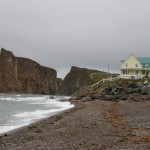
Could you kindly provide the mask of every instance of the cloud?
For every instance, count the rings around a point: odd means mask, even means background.
[[[107,63],[110,62],[110,70],[115,70],[119,71],[120,60],[125,58],[133,52],[136,56],[150,56],[150,47],[149,43],[150,31],[150,20],[149,16],[150,12],[150,0],[104,0],[57,0],[53,1],[49,0],[12,0],[14,1],[6,0],[0,0],[0,42],[0,46],[13,51],[15,55],[31,58],[43,65],[54,68],[59,71],[59,76],[63,76],[70,68],[73,65],[81,67],[87,67],[98,68],[101,70],[107,70]]]

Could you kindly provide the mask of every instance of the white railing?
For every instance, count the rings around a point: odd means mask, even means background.
[[[91,79],[95,78],[92,76],[95,74],[104,74],[100,72],[95,72],[89,75]]]
[[[120,80],[121,78],[124,79],[130,79],[134,78],[135,79],[144,78],[144,75],[126,75],[123,74],[119,75]]]
[[[88,88],[92,90],[96,87],[98,87],[101,83],[105,83],[107,81],[113,81],[119,79],[119,76],[112,78],[106,78],[99,81],[90,86],[85,86],[81,88],[73,94],[72,95],[72,96],[76,96],[83,92],[84,90]],[[92,78],[93,78],[92,75],[97,73],[93,73],[89,76]]]
[[[119,76],[112,78],[107,78],[103,79],[92,85],[91,86],[93,90],[95,86],[99,86],[101,83],[105,83],[107,81],[113,81],[119,79]]]

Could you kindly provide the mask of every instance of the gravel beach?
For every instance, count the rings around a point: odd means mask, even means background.
[[[150,149],[150,102],[133,102],[121,101],[117,102],[96,100],[92,101],[82,101],[78,100],[75,104],[74,108],[65,111],[52,117],[47,118],[40,121],[32,124],[28,126],[7,134],[0,136],[0,150],[64,150],[101,150],[105,149],[116,150],[145,150]]]

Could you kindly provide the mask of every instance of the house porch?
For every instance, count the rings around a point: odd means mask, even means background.
[[[128,79],[135,78],[135,79],[142,78],[149,78],[150,76],[150,69],[147,68],[143,69],[145,68],[141,69],[121,69],[121,71],[120,78],[124,78]]]

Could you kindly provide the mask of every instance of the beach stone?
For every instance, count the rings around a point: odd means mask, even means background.
[[[141,88],[139,87],[134,89],[133,88],[133,93],[141,93]]]
[[[143,95],[142,94],[141,99],[145,101],[148,100],[149,101],[150,100],[150,96],[148,95]]]
[[[143,83],[142,82],[138,82],[137,85],[138,87],[142,87],[143,85]]]
[[[108,100],[116,100],[115,96],[110,95],[106,95],[105,99]]]
[[[143,86],[141,94],[146,95],[148,90],[145,86],[144,88]]]
[[[148,83],[147,79],[146,82],[145,80],[143,84],[146,85]]]
[[[128,98],[128,100],[133,100],[135,98],[131,95],[129,95]]]
[[[130,87],[129,89],[128,87],[128,91],[129,93],[133,93],[133,88]]]
[[[52,96],[48,98],[53,99],[56,97]]]
[[[118,91],[120,92],[124,92],[126,90],[122,87],[118,87]]]
[[[134,83],[131,83],[127,86],[130,88],[136,88],[137,87],[136,83],[132,82]]]
[[[121,97],[121,100],[127,100],[127,96],[125,95]]]
[[[132,133],[132,136],[140,136],[138,137],[144,136],[149,134],[149,132],[145,131],[136,131]]]
[[[88,96],[84,97],[83,96],[82,101],[92,101],[92,98]]]
[[[116,95],[120,95],[122,93],[118,90],[115,94]]]
[[[116,87],[112,87],[112,93],[115,94],[113,93],[117,92],[118,88]]]
[[[100,94],[94,94],[92,97],[92,98],[97,99],[98,99],[103,96]]]
[[[148,89],[147,92],[148,95],[150,95],[150,89]]]

